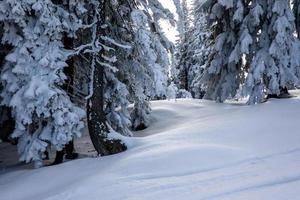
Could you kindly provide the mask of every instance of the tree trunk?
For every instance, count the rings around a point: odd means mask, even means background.
[[[15,145],[16,143],[17,145],[17,140],[10,137],[13,132],[15,128],[15,121],[11,114],[11,108],[5,106],[1,106],[0,109],[0,138],[2,141],[9,142]]]
[[[93,79],[93,93],[90,99],[88,99],[87,106],[87,110],[88,128],[91,140],[93,144],[95,149],[99,155],[103,156],[108,155],[115,154],[126,150],[126,146],[119,140],[112,140],[107,138],[109,131],[107,124],[106,115],[104,111],[104,72],[105,74],[104,66],[99,65],[95,61],[96,65],[94,70]],[[106,30],[100,26],[105,23],[106,13],[108,6],[106,4],[110,2],[106,0],[102,0],[99,7],[100,12],[99,23],[97,33],[97,35],[105,35]],[[97,57],[101,64],[106,62],[101,55],[105,55],[105,50],[102,48]]]
[[[295,23],[296,27],[297,37],[300,38],[300,9],[299,11],[300,7],[300,0],[294,0],[293,3],[294,3],[293,8],[295,19]]]

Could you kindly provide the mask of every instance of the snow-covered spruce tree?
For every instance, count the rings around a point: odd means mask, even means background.
[[[242,27],[248,30],[251,37],[251,43],[250,48],[248,54],[245,55],[245,59],[243,67],[246,73],[250,72],[247,76],[243,86],[242,95],[246,97],[249,96],[248,104],[258,103],[264,101],[265,95],[264,87],[262,83],[264,81],[259,78],[251,84],[250,80],[251,76],[251,72],[254,68],[259,69],[259,66],[262,66],[263,63],[267,63],[269,58],[268,46],[269,40],[267,32],[266,18],[267,16],[267,10],[265,10],[268,2],[262,0],[252,1],[251,7],[248,8],[249,11],[246,16],[243,23]],[[249,95],[249,93],[256,93],[256,96]],[[258,69],[256,72],[258,74],[260,73]],[[251,86],[249,88],[249,82]]]
[[[80,16],[83,25],[76,33],[76,37],[72,38],[64,39],[64,45],[74,49],[74,56],[68,60],[68,67],[66,71],[70,77],[68,77],[68,83],[66,88],[73,101],[82,106],[86,106],[88,114],[87,118],[90,137],[95,148],[99,155],[108,155],[120,152],[126,149],[125,145],[119,140],[114,138],[112,132],[117,131],[121,134],[126,135],[128,129],[127,125],[120,128],[120,121],[117,117],[113,118],[111,113],[120,113],[115,108],[120,106],[118,100],[123,98],[117,90],[123,90],[119,86],[120,81],[116,78],[115,55],[115,50],[113,47],[114,40],[108,37],[111,32],[109,20],[112,14],[110,11],[112,5],[111,1],[103,1],[93,0],[85,4],[86,12]]]
[[[134,103],[133,111],[131,111],[132,127],[135,130],[141,130],[148,127],[150,121],[149,116],[151,110],[149,101],[151,98],[152,93],[155,88],[154,82],[154,78],[155,72],[153,66],[158,64],[156,62],[157,57],[154,48],[153,50],[151,33],[147,27],[148,19],[144,12],[137,9],[133,9],[130,14],[131,20],[133,24],[133,36],[134,46],[133,51],[131,55],[132,60],[128,60],[130,68],[131,77],[134,82],[131,82],[130,88],[132,99]]]
[[[134,65],[144,72],[145,75],[136,77],[138,85],[135,85],[135,103],[134,108],[131,114],[133,126],[133,129],[138,130],[148,127],[150,122],[149,115],[151,110],[149,103],[150,99],[164,98],[167,94],[167,87],[168,73],[170,64],[169,59],[169,54],[172,54],[174,49],[173,45],[165,36],[159,23],[160,20],[167,20],[174,26],[174,17],[169,10],[164,8],[159,1],[155,0],[153,1],[148,1],[148,4],[144,4],[143,1],[139,1],[143,9],[136,7],[131,13],[131,20],[134,25],[133,29],[134,35]]]
[[[289,1],[281,0],[270,0],[267,2],[261,2],[258,9],[260,14],[263,12],[260,32],[258,36],[258,44],[249,69],[244,91],[246,94],[250,96],[248,104],[259,103],[263,101],[265,94],[270,95],[278,95],[283,92],[288,88],[292,88],[299,83],[300,49],[300,44],[294,35],[295,29],[294,18]]]
[[[113,48],[109,47],[113,40],[108,37],[109,33],[109,17],[110,6],[112,6],[112,2],[108,0],[103,0],[99,2],[94,1],[96,6],[92,31],[92,47],[91,52],[93,52],[91,64],[91,74],[90,95],[87,103],[88,125],[90,137],[98,154],[103,156],[118,153],[126,150],[126,146],[120,139],[115,139],[110,135],[113,130],[111,129],[105,108],[110,106],[105,99],[107,93],[108,83],[111,79],[115,80],[114,74],[108,74],[108,69],[113,71],[117,70],[111,64],[115,61],[115,57],[113,55]],[[114,105],[109,108],[111,109],[115,109]],[[108,77],[110,75],[113,77]]]
[[[112,70],[108,69],[105,70],[105,103],[107,118],[110,125],[124,135],[131,135],[129,128],[132,125],[133,130],[145,128],[148,124],[150,108],[149,102],[150,94],[154,88],[155,90],[152,72],[153,66],[143,64],[142,63],[141,59],[145,60],[150,59],[142,52],[149,50],[146,48],[140,47],[136,31],[135,22],[132,17],[133,13],[139,9],[135,1],[118,1],[111,5],[108,17],[107,24],[108,33],[107,34],[107,41],[114,49],[114,53],[116,58],[114,64],[113,64],[117,71],[113,72]],[[134,107],[129,116],[128,107],[129,101],[133,103]],[[148,25],[148,21],[146,20],[143,25],[144,26]],[[155,60],[150,64],[155,64],[156,60]]]
[[[0,142],[2,141],[9,142],[13,142],[10,137],[13,131],[15,126],[15,122],[11,115],[11,110],[9,107],[2,105],[0,107]],[[8,45],[2,45],[0,42],[0,66],[1,72],[5,59],[6,56],[10,50],[10,46]],[[0,38],[2,38],[4,30],[3,28],[3,24],[1,22],[0,25]],[[0,83],[0,93],[2,92],[3,88],[2,83]],[[2,98],[3,97],[0,97],[0,101]]]
[[[183,89],[184,90],[189,91],[190,87],[189,75],[189,71],[192,64],[192,62],[191,64],[193,54],[191,51],[191,46],[190,41],[192,31],[191,31],[189,15],[189,11],[186,0],[177,0],[175,4],[177,9],[178,17],[178,23],[177,27],[179,34],[179,38],[176,45],[176,51],[175,55],[176,61],[176,73],[175,78],[176,76],[175,82],[179,89]]]
[[[118,79],[127,86],[129,101],[135,104],[130,114],[133,130],[140,130],[146,128],[149,124],[150,105],[149,100],[156,97],[164,96],[166,92],[167,69],[169,66],[168,51],[172,46],[169,41],[165,38],[157,21],[154,20],[154,16],[158,20],[162,18],[172,20],[170,13],[162,7],[162,5],[157,1],[124,1],[119,1],[111,12],[115,12],[113,29],[111,37],[120,44],[115,48],[117,55],[117,60],[115,64],[118,69]],[[128,49],[124,44],[132,46]],[[127,93],[127,90],[123,89],[122,91]]]
[[[140,129],[147,126],[149,122],[150,107],[149,103],[152,93],[155,93],[154,77],[155,73],[154,69],[158,69],[161,74],[161,65],[157,68],[153,68],[154,64],[159,63],[158,56],[161,52],[156,52],[153,45],[155,40],[152,38],[157,38],[159,34],[151,32],[148,24],[152,15],[148,12],[146,8],[150,9],[149,4],[145,2],[121,0],[109,3],[107,14],[105,36],[101,42],[110,47],[110,52],[106,52],[105,59],[107,63],[111,63],[114,67],[108,67],[104,69],[105,73],[104,80],[104,108],[108,124],[115,130],[124,135],[132,135],[129,129],[130,125],[130,118],[132,119],[133,129]],[[138,28],[134,25],[135,23],[132,17],[135,11],[139,11],[146,15],[146,20],[143,25],[149,36],[149,48],[155,56],[155,59],[150,62],[146,60],[151,60],[144,53],[144,51],[149,51],[139,44],[143,38],[139,36]],[[130,117],[127,108],[129,101],[135,105]],[[170,14],[166,11],[161,11],[166,13],[166,17]],[[155,4],[158,8],[162,4]],[[146,9],[141,10],[142,6]],[[156,8],[151,6],[152,9]]]
[[[131,123],[130,116],[128,109],[129,102],[128,99],[129,92],[125,84],[121,82],[118,77],[119,72],[115,72],[107,67],[105,70],[105,80],[104,78],[105,91],[104,95],[105,101],[105,111],[108,122],[113,129],[119,133],[126,136],[131,136],[132,134],[130,130]]]
[[[178,16],[178,18],[176,22],[177,30],[179,34],[179,37],[186,32],[189,25],[188,20],[188,15],[189,13],[187,4],[186,0],[173,0],[173,2],[176,8],[176,13]]]
[[[6,61],[2,70],[1,77],[4,88],[2,92],[3,101],[2,103],[12,108],[14,117],[16,121],[16,126],[13,136],[19,138],[18,149],[21,161],[36,161],[37,166],[41,165],[42,155],[49,143],[58,149],[62,149],[73,137],[80,136],[83,125],[84,111],[74,105],[70,100],[65,91],[60,88],[66,78],[63,72],[71,52],[65,49],[61,40],[65,34],[72,37],[81,26],[81,22],[76,16],[85,11],[82,1],[73,1],[69,3],[67,7],[48,1],[35,0],[33,1],[11,1],[5,0],[0,2],[0,20],[4,25],[4,34],[2,38],[2,43],[11,45],[12,49],[6,57]]]
[[[107,23],[106,39],[105,37],[106,42],[113,50],[112,54],[107,56],[106,57],[107,62],[111,62],[115,68],[115,71],[111,68],[106,68],[105,71],[104,83],[105,91],[104,95],[105,101],[105,109],[106,115],[108,122],[112,128],[123,135],[127,136],[131,136],[132,134],[130,130],[131,123],[129,109],[128,111],[129,99],[129,92],[126,83],[125,74],[127,74],[129,69],[125,62],[126,62],[126,58],[131,51],[131,41],[129,17],[126,14],[130,8],[129,1],[120,0],[120,1],[111,2],[110,6],[108,8],[106,25]]]
[[[210,31],[207,25],[207,19],[208,15],[201,7],[203,2],[198,0],[194,1],[192,13],[193,17],[192,22],[193,26],[191,36],[189,37],[190,41],[191,57],[191,66],[188,75],[188,79],[190,83],[190,89],[189,89],[192,94],[194,98],[203,98],[204,92],[201,87],[201,82],[200,80],[204,70],[206,62],[209,58],[209,55],[211,48],[209,44],[211,35]]]
[[[244,3],[240,0],[221,1],[213,0],[207,0],[202,7],[204,11],[210,13],[209,17],[208,26],[211,27],[213,46],[209,56],[209,60],[199,81],[203,90],[205,91],[205,98],[212,99],[221,102],[227,99],[235,96],[241,83],[240,77],[243,75],[242,64],[242,54],[248,50],[239,47],[246,46],[248,41],[244,39],[248,37],[246,33],[244,38],[239,38],[240,26],[243,20],[244,14]]]
[[[164,45],[170,43],[164,37],[160,27],[154,23],[149,13],[145,13],[145,11],[136,9],[131,12],[131,18],[134,25],[133,29],[134,33],[134,61],[133,66],[142,73],[144,73],[144,76],[136,76],[136,83],[134,91],[135,95],[135,101],[134,108],[131,114],[134,129],[138,130],[146,128],[149,124],[149,116],[150,110],[149,99],[154,98],[161,97],[166,95],[167,77],[167,73],[169,65],[168,54],[168,46]],[[161,43],[165,41],[165,44]]]
[[[143,10],[145,15],[146,15],[148,20],[147,27],[151,34],[151,39],[152,43],[151,45],[156,55],[156,59],[155,64],[152,68],[155,86],[151,94],[152,98],[158,99],[165,98],[168,79],[168,74],[170,63],[169,56],[169,52],[171,55],[174,51],[174,45],[166,37],[160,25],[160,20],[165,20],[169,21],[171,25],[175,25],[174,15],[168,9],[163,7],[159,0],[139,0],[138,2],[142,9],[139,8],[139,10]]]

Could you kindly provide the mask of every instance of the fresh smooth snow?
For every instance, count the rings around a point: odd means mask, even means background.
[[[65,163],[61,165],[32,170],[21,170],[0,174],[0,200],[133,200],[202,200],[206,199],[227,200],[252,200],[256,199],[273,200],[300,199],[300,103],[299,91],[294,91],[298,97],[290,99],[272,100],[264,104],[253,106],[248,106],[238,103],[219,104],[207,101],[190,99],[173,101],[160,101],[152,102],[153,116],[151,127],[144,131],[135,133],[136,137],[126,138],[126,142],[129,146],[129,150],[121,154],[100,158],[85,158]]]

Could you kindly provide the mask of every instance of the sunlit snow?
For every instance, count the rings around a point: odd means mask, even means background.
[[[283,100],[273,100],[257,106],[246,106],[242,104],[233,102],[224,104],[219,104],[208,101],[187,99],[174,101],[160,101],[152,102],[153,110],[151,127],[144,131],[135,133],[135,137],[126,139],[130,150],[120,154],[103,158],[87,158],[65,163],[61,165],[33,170],[23,170],[0,174],[0,200],[31,200],[35,199],[44,200],[102,200],[201,200],[205,199],[230,200],[253,200],[258,199],[269,200],[298,199],[300,194],[300,137],[299,130],[300,108],[300,91],[293,91],[299,97]]]

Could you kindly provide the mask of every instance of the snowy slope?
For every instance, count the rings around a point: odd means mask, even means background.
[[[153,119],[152,126],[145,131],[136,133],[137,137],[127,140],[130,148],[127,152],[109,157],[95,159],[91,158],[82,159],[52,167],[47,167],[35,170],[21,170],[0,175],[0,200],[7,200],[128,200],[200,200],[204,199],[231,200],[283,200],[287,199],[296,200],[300,198],[300,97],[284,100],[273,100],[264,104],[255,106],[246,106],[239,104],[217,104],[212,102],[196,100],[160,101],[152,103],[153,109]]]

